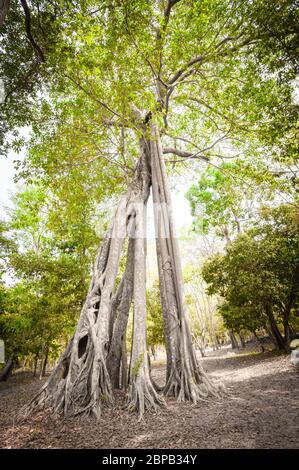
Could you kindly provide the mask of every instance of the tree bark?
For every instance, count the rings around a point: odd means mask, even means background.
[[[164,402],[157,393],[151,378],[147,357],[146,332],[146,298],[145,259],[146,255],[144,209],[148,200],[152,175],[154,201],[165,203],[171,208],[171,202],[157,129],[152,127],[153,134],[150,143],[145,136],[140,139],[141,155],[136,167],[135,175],[126,195],[122,198],[116,212],[113,224],[107,233],[97,254],[89,290],[74,334],[50,377],[34,398],[21,411],[19,418],[23,419],[33,411],[44,406],[51,407],[56,413],[62,412],[66,415],[89,414],[99,417],[102,404],[113,402],[112,386],[119,386],[120,379],[119,375],[122,339],[125,335],[128,314],[132,298],[132,289],[134,300],[134,315],[131,363],[129,376],[128,407],[138,411],[140,419],[146,409],[155,409]],[[190,400],[194,402],[210,394],[218,396],[219,387],[212,384],[196,359],[187,322],[183,283],[179,252],[172,219],[168,219],[168,212],[162,211],[161,224],[156,225],[157,249],[167,356],[167,380],[164,394],[176,396],[179,400]],[[115,296],[113,295],[120,257],[127,230],[131,224],[134,233],[129,234],[129,253],[125,273]],[[164,238],[160,232],[160,225],[170,233]],[[130,254],[134,247],[134,255]]]
[[[151,129],[151,155],[152,177],[156,238],[162,309],[164,323],[167,360],[167,379],[164,391],[165,395],[175,396],[179,401],[190,400],[194,402],[211,394],[215,396],[219,396],[219,388],[211,382],[196,359],[188,324],[181,265],[177,239],[174,232],[174,226],[172,214],[172,206],[164,162],[162,156],[160,137],[157,127],[153,122]]]
[[[233,331],[234,330],[229,330],[229,336],[231,341],[231,345],[232,349],[238,349],[239,347],[239,345],[235,335]]]
[[[35,377],[36,376],[38,361],[40,349],[40,346],[39,348],[35,355],[34,362],[33,377]]]
[[[279,350],[284,350],[287,352],[285,341],[283,337],[280,332],[274,317],[271,306],[267,305],[265,308],[265,312],[267,316],[272,334],[275,340],[277,346]]]
[[[121,379],[121,388],[125,391],[127,390],[128,380],[127,360],[127,355],[126,338],[126,334],[124,334],[122,342],[122,354],[121,358],[122,360]]]
[[[8,12],[10,1],[11,0],[0,0],[0,27],[2,27],[4,23],[6,16]]]
[[[62,355],[56,368],[36,396],[21,410],[20,419],[25,417],[34,410],[46,406],[52,407],[56,413],[62,412],[66,415],[88,414],[92,413],[95,417],[99,417],[102,403],[111,403],[113,399],[112,386],[107,366],[107,359],[111,334],[111,322],[113,291],[118,270],[120,257],[129,221],[136,214],[136,201],[142,204],[148,200],[150,184],[150,176],[149,155],[142,139],[141,144],[141,156],[136,167],[135,176],[126,194],[121,200],[116,212],[113,224],[105,237],[96,257],[91,283],[75,332],[65,351]]]
[[[285,312],[283,321],[284,331],[284,342],[285,346],[284,348],[288,354],[290,351],[290,346],[289,348],[290,340],[290,327],[289,323],[290,311],[286,311],[288,312]]]
[[[115,318],[107,360],[107,366],[113,388],[119,389],[120,385],[120,376],[122,352],[123,339],[125,335],[133,293],[134,258],[134,240],[132,237],[129,241],[126,268],[120,285],[121,293],[120,300],[117,305],[115,315],[114,313]]]
[[[265,330],[268,335],[270,340],[275,347],[277,347],[277,343],[272,331],[269,325],[267,324],[265,324],[264,327]]]
[[[150,373],[146,340],[146,246],[144,212],[142,207],[136,205],[136,231],[134,261],[134,315],[132,355],[132,364],[130,374],[130,378],[128,400],[128,409],[138,411],[139,421],[146,410],[156,410],[163,401],[157,393],[151,380]]]

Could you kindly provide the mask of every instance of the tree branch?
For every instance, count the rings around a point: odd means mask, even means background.
[[[172,8],[176,5],[175,4],[179,3],[182,0],[168,0],[166,8],[164,14],[165,24],[164,28],[165,30],[168,24]]]
[[[39,68],[41,64],[41,61],[36,58],[33,63],[30,67],[26,74],[18,78],[16,85],[11,88],[6,94],[5,98],[4,99],[4,104],[6,104],[10,96],[14,94],[19,89],[31,90],[32,87],[33,89],[33,85],[34,84],[30,83],[30,79],[37,73]]]
[[[189,96],[188,100],[195,102],[202,105],[212,111],[212,112],[225,119],[226,121],[231,122],[231,119],[223,113],[210,105],[205,101],[203,100],[193,96]]]
[[[165,133],[167,136],[176,141],[177,140],[179,140],[191,145],[192,146],[197,149],[200,150],[200,149],[197,144],[196,144],[190,140],[185,137],[174,136],[169,133]]]
[[[168,84],[172,85],[173,84],[191,67],[196,64],[199,64],[203,62],[206,55],[201,55],[192,59],[178,70],[168,81]]]
[[[184,158],[188,158],[194,155],[190,152],[185,151],[177,149],[178,148],[169,147],[165,147],[167,148],[163,148],[163,154],[173,154]]]
[[[68,74],[64,74],[66,78],[67,78],[73,83],[82,91],[90,97],[96,102],[109,112],[114,115],[121,119],[122,119],[121,115],[119,114],[108,106],[105,102],[101,101],[100,99],[96,97],[79,82],[69,75]]]
[[[167,147],[163,149],[163,154],[172,154],[183,158],[194,159],[198,158],[207,162],[209,162],[209,158],[203,155],[200,155],[199,152],[193,154],[192,152],[189,152],[181,150],[171,147]]]
[[[187,76],[191,75],[195,69],[189,70],[193,65],[198,65],[203,63],[208,57],[212,57],[213,56],[212,52],[211,54],[206,53],[206,54],[199,55],[195,57],[188,62],[179,69],[168,81],[168,85],[173,85],[182,75],[186,73],[186,77]],[[241,43],[223,51],[220,49],[215,55],[224,57],[240,49],[246,45],[253,43],[260,38],[254,38],[254,39],[250,37],[245,39]],[[232,41],[237,40],[241,38],[242,34],[237,35],[239,36],[233,37],[227,37],[220,41],[215,47],[216,52],[222,45]]]
[[[29,8],[27,3],[26,0],[20,0],[25,14],[25,25],[27,37],[29,41],[37,53],[41,62],[45,62],[45,59],[44,54],[42,50],[35,40],[32,34],[31,25],[31,17]]]

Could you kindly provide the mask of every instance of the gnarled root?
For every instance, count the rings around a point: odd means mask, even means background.
[[[179,402],[190,401],[197,404],[200,401],[206,400],[209,396],[217,398],[221,397],[223,391],[223,387],[221,384],[217,384],[212,381],[202,369],[200,374],[194,373],[190,373],[184,366],[180,369],[173,369],[162,393],[166,396],[176,397]]]
[[[131,381],[128,392],[127,407],[130,411],[137,411],[139,418],[139,422],[143,417],[145,411],[149,411],[156,412],[160,406],[165,406],[165,400],[157,392],[151,380],[147,364],[146,353],[142,359],[142,364],[135,363],[133,366],[133,372],[131,377]]]
[[[188,401],[195,403],[204,400],[211,396],[219,399],[224,392],[224,386],[220,383],[212,381],[196,358],[195,352],[193,347],[187,322],[183,321],[182,328],[178,329],[177,334],[177,341],[180,345],[179,349],[177,353],[178,360],[172,362],[171,372],[164,389],[164,395],[176,397],[179,402]]]

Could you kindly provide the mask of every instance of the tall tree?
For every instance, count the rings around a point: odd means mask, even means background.
[[[106,235],[96,258],[91,284],[75,333],[52,376],[28,407],[25,413],[40,405],[49,404],[66,413],[93,413],[98,416],[102,402],[112,400],[112,386],[107,364],[109,351],[114,287],[121,253],[128,226],[134,229],[134,259],[133,291],[134,305],[133,364],[130,375],[129,406],[133,406],[142,414],[145,408],[156,408],[160,401],[153,386],[147,366],[145,332],[145,306],[144,239],[140,234],[144,227],[140,206],[146,205],[151,184],[154,202],[158,265],[167,357],[167,378],[164,393],[182,400],[189,399],[195,402],[208,394],[217,395],[217,387],[211,383],[196,359],[186,318],[186,307],[178,247],[171,210],[171,200],[163,154],[175,159],[206,160],[221,155],[220,145],[227,142],[236,150],[239,138],[265,132],[266,123],[273,122],[283,114],[283,102],[291,102],[289,81],[294,77],[296,16],[295,2],[283,0],[277,10],[271,3],[258,0],[251,2],[220,0],[108,1],[77,3],[71,14],[67,9],[55,23],[60,33],[53,49],[49,48],[47,67],[51,70],[51,80],[48,74],[40,76],[46,91],[34,103],[27,101],[21,120],[33,116],[34,129],[27,171],[38,173],[53,186],[66,178],[66,164],[72,166],[99,165],[103,172],[111,170],[123,186],[131,178],[129,188],[119,204],[114,222]],[[289,74],[279,81],[277,77],[287,69]],[[250,129],[259,119],[261,123],[258,129]],[[75,132],[77,136],[73,147],[71,137]],[[5,109],[14,106],[11,100]]]

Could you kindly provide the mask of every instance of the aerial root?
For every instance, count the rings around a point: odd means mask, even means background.
[[[166,406],[166,402],[162,396],[158,394],[151,382],[147,382],[141,377],[137,378],[134,384],[130,386],[127,399],[126,408],[130,411],[136,411],[138,414],[138,421],[142,421],[145,411],[157,412],[161,406]]]

